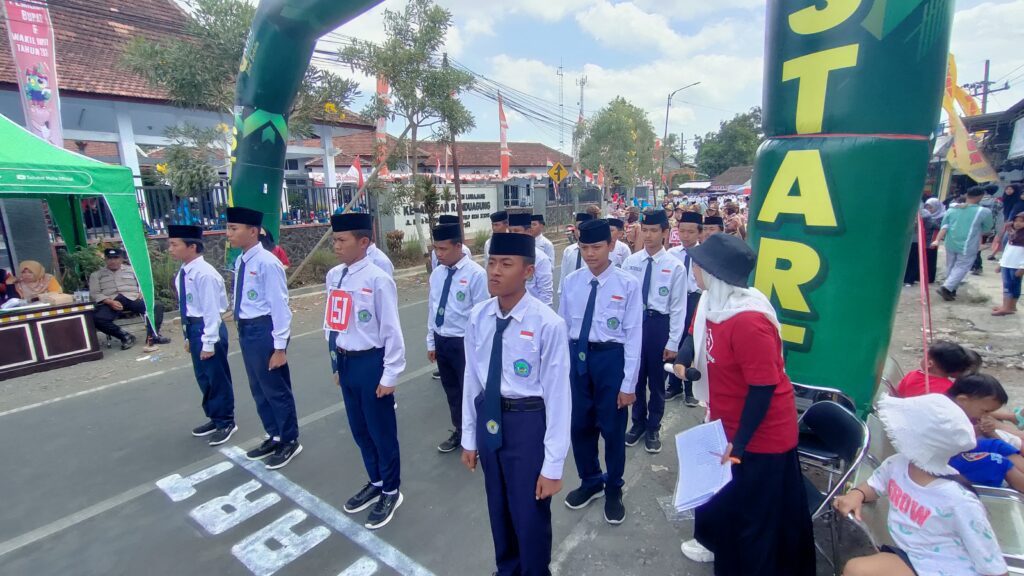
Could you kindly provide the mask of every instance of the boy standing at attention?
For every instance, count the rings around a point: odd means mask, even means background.
[[[360,451],[370,481],[343,505],[346,512],[354,513],[373,507],[364,525],[370,529],[378,529],[389,523],[404,499],[400,489],[400,461],[394,393],[398,378],[405,367],[405,348],[399,320],[396,285],[390,275],[370,261],[367,254],[373,227],[372,216],[361,213],[345,213],[332,216],[333,249],[341,264],[328,271],[326,279],[328,294],[325,322],[331,352],[332,368],[343,395],[347,417],[353,437]]]

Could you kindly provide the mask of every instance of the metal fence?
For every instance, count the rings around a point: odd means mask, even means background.
[[[158,235],[166,233],[167,225],[180,224],[199,225],[208,230],[223,229],[226,225],[225,213],[228,203],[227,184],[220,184],[203,191],[195,197],[178,197],[169,186],[144,186],[136,188],[140,217],[148,235]],[[282,196],[282,225],[294,225],[316,223],[328,223],[330,217],[339,206],[344,206],[351,198],[356,189],[352,185],[334,188],[311,186],[287,186]],[[82,199],[82,211],[88,239],[93,240],[118,236],[117,227],[103,197]]]

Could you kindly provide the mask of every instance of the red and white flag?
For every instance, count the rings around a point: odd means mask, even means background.
[[[549,168],[553,167],[554,164],[553,163],[549,157],[547,157],[546,160],[546,166]]]
[[[446,145],[445,148],[445,162],[444,175],[446,180],[448,180],[449,168],[449,159],[451,154],[451,150],[450,146]]]
[[[377,118],[375,136],[375,150],[374,163],[379,165],[382,164],[377,176],[386,179],[389,175],[389,171],[385,162],[387,157],[387,137],[386,128],[387,118],[384,116]],[[385,103],[390,103],[389,96],[390,89],[388,80],[382,76],[378,76],[376,88],[377,97]]]
[[[598,186],[604,188],[605,177],[603,165],[600,165],[598,170],[597,181]]]
[[[355,178],[358,183],[358,187],[362,188],[364,184],[364,179],[359,157],[358,155],[353,157],[353,162],[349,169],[346,173],[346,177]]]
[[[585,170],[586,182],[591,183],[593,183],[594,179],[594,176],[592,172],[588,169]]]
[[[498,98],[498,109],[500,129],[500,178],[504,180],[509,178],[510,166],[510,152],[508,147],[507,138],[508,123],[503,108],[503,100],[499,91]]]

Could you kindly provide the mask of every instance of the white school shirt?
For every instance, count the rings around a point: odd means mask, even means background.
[[[489,259],[489,254],[491,243],[491,238],[489,238],[485,241],[484,252],[484,266],[486,266]]]
[[[640,285],[632,274],[610,265],[596,278],[588,267],[570,274],[560,298],[559,315],[567,322],[569,339],[579,339],[582,324],[591,291],[591,281],[597,278],[598,286],[593,315],[588,340],[592,342],[617,342],[624,345],[624,377],[619,391],[629,394],[634,393],[638,375],[642,340],[643,308],[640,291]]]
[[[528,292],[541,301],[549,306],[553,305],[553,263],[540,248],[535,248],[535,270],[532,278],[528,280],[526,285]]]
[[[553,243],[542,234],[541,234],[536,237],[536,246],[542,250],[548,257],[553,263],[555,260],[555,255]]]
[[[579,253],[578,243],[574,243],[566,247],[563,252],[560,271],[559,294],[561,292],[567,276],[578,269],[587,268],[586,264],[580,256],[580,264],[578,268],[576,267],[577,256]]]
[[[380,384],[387,387],[394,387],[406,364],[405,357],[404,341],[399,319],[397,289],[394,280],[384,271],[371,262],[367,256],[349,266],[342,264],[331,269],[326,276],[326,290],[328,294],[335,289],[341,289],[351,295],[352,305],[348,308],[349,322],[347,331],[337,333],[336,348],[349,351],[363,351],[375,348],[384,348],[384,369]],[[346,266],[349,271],[339,284]]]
[[[239,310],[239,319],[252,319],[268,315],[272,318],[274,346],[275,350],[285,350],[288,344],[292,314],[288,305],[289,295],[284,267],[277,257],[258,244],[238,256],[235,262],[236,283],[235,294],[239,295],[237,283],[242,281],[241,300]],[[244,278],[239,278],[238,273],[242,260],[246,267]]]
[[[629,246],[620,240],[616,240],[610,258],[613,264],[618,267],[621,267],[625,260],[627,258],[633,253]]]
[[[223,276],[200,255],[195,259],[181,267],[178,275],[185,275],[185,299],[188,318],[202,318],[204,323],[203,333],[201,337],[203,352],[214,352],[215,345],[219,340],[219,331],[222,320],[221,315],[227,308],[227,298]],[[180,280],[175,278],[175,292],[180,285]]]
[[[436,317],[444,285],[448,275],[449,266],[439,266],[434,269],[429,278],[429,290],[427,331],[426,342],[428,351],[435,351],[434,335],[460,338],[465,336],[470,314],[474,306],[490,298],[487,282],[487,275],[483,268],[469,257],[464,257],[453,266],[455,270],[443,314],[444,321],[441,327],[436,327]]]
[[[919,485],[908,476],[909,461],[904,455],[897,454],[886,459],[868,480],[868,484],[877,492],[889,499],[888,530],[896,545],[906,552],[917,573],[921,576],[984,576],[1005,574],[1008,570],[984,507],[976,496],[953,480],[936,480],[925,486]]]
[[[687,281],[685,277],[685,270],[681,262],[662,248],[654,256],[648,299],[648,309],[670,316],[669,338],[665,346],[667,350],[677,350],[683,334],[685,318],[687,294]],[[645,249],[631,255],[624,263],[623,269],[636,277],[641,287],[641,303],[643,297],[642,292],[644,276],[650,255]]]
[[[438,268],[438,260],[435,251],[431,250],[430,255],[431,266],[431,270]],[[469,248],[463,242],[462,247],[462,254],[471,258],[472,254]]]
[[[393,277],[394,271],[394,266],[386,254],[378,248],[374,243],[370,243],[365,256],[388,275]]]
[[[541,474],[548,479],[561,479],[565,460],[570,444],[571,398],[569,379],[569,358],[568,341],[565,322],[553,311],[531,295],[525,294],[508,315],[513,319],[502,334],[502,356],[501,397],[509,398],[542,397],[545,405],[546,427],[544,442],[545,453]],[[493,297],[473,308],[465,339],[466,361],[463,396],[462,447],[467,450],[477,450],[475,398],[485,390],[496,321],[500,313],[498,299]]]
[[[699,287],[696,282],[693,270],[694,262],[691,257],[688,268],[686,264],[687,249],[682,245],[669,249],[668,252],[674,256],[683,264],[684,268],[687,272],[687,294],[699,291]]]

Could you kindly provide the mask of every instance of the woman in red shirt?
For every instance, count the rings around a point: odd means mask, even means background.
[[[755,254],[745,242],[734,236],[716,233],[699,246],[690,250],[695,278],[703,293],[695,316],[693,341],[701,380],[694,383],[694,395],[708,402],[711,420],[721,420],[730,443],[722,465],[732,464],[733,480],[714,497],[695,511],[695,540],[706,549],[702,554],[693,541],[683,544],[684,555],[707,561],[713,553],[716,576],[812,576],[816,573],[812,526],[797,451],[798,427],[793,387],[785,372],[779,322],[768,298],[747,283],[755,262]]]

